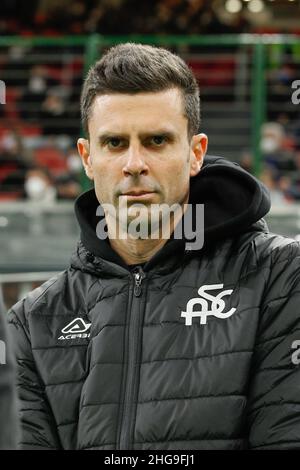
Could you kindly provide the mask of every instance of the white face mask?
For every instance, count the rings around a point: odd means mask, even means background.
[[[260,144],[261,148],[261,150],[265,153],[272,153],[278,150],[279,145],[277,139],[275,139],[272,137],[263,137]]]
[[[25,183],[25,190],[28,197],[32,200],[37,200],[42,199],[47,188],[47,185],[45,181],[37,176],[30,176]]]
[[[40,93],[46,90],[46,85],[45,81],[42,77],[38,77],[38,76],[36,77],[32,77],[29,82],[29,89],[33,92]]]

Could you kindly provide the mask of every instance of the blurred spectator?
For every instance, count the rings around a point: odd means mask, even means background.
[[[79,195],[81,191],[81,187],[78,181],[70,174],[65,174],[58,177],[57,177],[56,181],[57,199],[62,199],[66,200],[69,199],[73,200],[74,199]]]
[[[66,153],[66,159],[68,171],[60,175],[56,178],[56,182],[57,196],[58,199],[74,199],[80,194],[81,190],[80,179],[82,171],[82,163],[76,148],[69,148]]]
[[[260,178],[265,185],[266,185],[270,192],[271,202],[272,206],[286,205],[288,203],[294,201],[291,193],[291,189],[292,183],[290,177],[284,176],[280,176],[276,177],[270,168],[265,168]]]
[[[0,183],[2,196],[5,195],[10,198],[22,198],[24,194],[24,175],[30,164],[24,153],[21,137],[18,134],[10,133],[2,138],[0,150]]]
[[[28,60],[26,58],[30,52],[30,47],[26,46],[18,45],[14,45],[9,47],[7,53],[7,58],[6,67],[9,72],[9,86],[26,86],[26,78],[29,68],[30,68]]]
[[[262,132],[261,143],[260,143],[264,161],[266,165],[271,167],[274,170],[278,172],[287,171],[296,171],[296,165],[294,159],[293,152],[285,148],[285,140],[286,136],[285,131],[282,125],[278,123],[274,122],[269,122],[264,124],[262,128]]]
[[[55,201],[57,192],[55,186],[54,180],[51,174],[47,168],[39,167],[33,168],[27,171],[25,175],[25,179],[24,186],[25,194],[28,200],[41,203],[51,203]]]
[[[41,105],[45,98],[46,94],[49,84],[47,78],[47,72],[46,68],[40,65],[36,65],[30,70],[30,74],[29,79],[21,100],[21,115],[23,119],[27,120],[29,119],[34,120],[38,120],[40,116]]]
[[[66,109],[66,105],[64,100],[60,94],[54,90],[50,90],[47,95],[41,107],[40,117],[44,135],[51,135],[64,134],[69,135],[71,131],[68,125],[69,114]]]

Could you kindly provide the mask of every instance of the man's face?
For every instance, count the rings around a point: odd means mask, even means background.
[[[141,93],[132,95],[118,93],[97,96],[94,101],[89,122],[89,140],[78,139],[78,148],[88,177],[94,181],[96,195],[101,205],[110,204],[116,209],[121,209],[121,213],[126,212],[129,219],[132,208],[136,203],[143,204],[148,207],[152,204],[166,204],[170,206],[175,203],[183,204],[188,201],[190,177],[196,175],[200,170],[207,145],[207,137],[202,133],[189,140],[187,130],[187,120],[184,114],[183,101],[180,90],[173,88],[165,91]]]

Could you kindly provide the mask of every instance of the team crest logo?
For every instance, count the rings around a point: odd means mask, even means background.
[[[199,317],[201,326],[202,325],[206,324],[208,316],[214,316],[218,318],[223,319],[230,317],[236,310],[236,308],[231,308],[228,312],[224,311],[225,309],[225,302],[222,297],[232,294],[233,290],[225,290],[214,296],[206,292],[206,291],[223,289],[223,284],[213,284],[211,285],[205,285],[199,288],[198,293],[200,297],[190,299],[187,304],[186,311],[181,311],[181,317],[185,318],[185,326],[191,326],[194,318]],[[208,301],[212,302],[210,310]],[[200,309],[193,310],[199,305]]]

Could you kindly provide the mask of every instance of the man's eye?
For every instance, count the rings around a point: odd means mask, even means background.
[[[121,139],[117,138],[112,138],[107,141],[107,145],[109,148],[113,148],[114,149],[120,147],[122,142]]]
[[[158,136],[153,136],[150,141],[150,142],[156,146],[159,146],[163,144],[166,140],[165,136],[164,136],[156,135]]]

